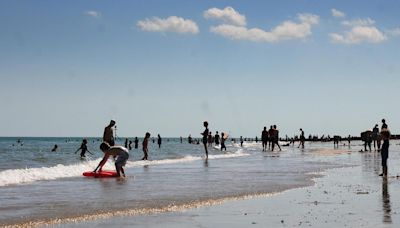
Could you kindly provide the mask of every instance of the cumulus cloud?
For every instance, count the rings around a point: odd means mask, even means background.
[[[388,31],[388,33],[392,36],[400,36],[400,27],[396,28],[393,29]]]
[[[239,26],[246,26],[246,17],[237,12],[234,8],[228,6],[227,8],[221,9],[215,8],[211,8],[207,10],[203,13],[204,18],[209,19],[216,19],[221,20],[226,24],[234,25]]]
[[[101,17],[101,13],[97,11],[89,10],[91,11],[87,11],[86,10],[85,15],[95,18],[99,18]]]
[[[379,43],[385,41],[387,38],[385,34],[375,27],[373,26],[354,26],[351,30],[344,33],[345,34],[331,33],[330,36],[332,41],[336,43],[352,44],[356,44],[364,42],[373,43]]]
[[[197,34],[199,31],[197,24],[193,21],[189,19],[185,19],[180,17],[175,16],[171,16],[169,17],[164,19],[162,18],[154,17],[150,19],[148,18],[141,20],[137,22],[137,25],[141,30],[151,32],[174,32],[183,34],[186,33],[193,34]]]
[[[370,26],[375,24],[375,21],[370,18],[365,18],[367,19],[357,19],[349,21],[347,20],[342,21],[342,25],[353,27],[356,26]]]
[[[282,40],[297,39],[303,39],[311,35],[311,30],[313,26],[319,23],[319,16],[311,14],[298,14],[298,22],[288,21],[284,21],[279,25],[269,31],[257,28],[253,28],[249,29],[243,26],[239,26],[228,24],[224,24],[217,26],[211,27],[210,31],[217,34],[230,39],[235,40],[245,40],[259,42],[277,42]]]
[[[341,18],[345,17],[345,13],[333,8],[332,10],[331,8],[331,12],[332,16],[337,18]]]

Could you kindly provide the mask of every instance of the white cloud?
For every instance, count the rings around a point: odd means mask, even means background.
[[[317,15],[309,14],[299,14],[298,17],[299,22],[285,21],[271,30],[267,31],[257,28],[253,28],[249,29],[243,26],[238,26],[234,25],[224,24],[217,26],[211,27],[210,31],[214,33],[218,34],[224,37],[235,40],[246,40],[260,42],[277,42],[282,40],[297,39],[303,39],[312,34],[311,33],[312,26],[319,23],[319,18]]]
[[[137,26],[142,30],[144,31],[155,32],[167,32],[186,33],[197,34],[199,31],[197,24],[193,21],[189,19],[185,19],[180,17],[175,16],[171,16],[169,17],[164,19],[156,17],[150,19],[148,18],[144,19],[146,20],[141,20],[137,22]]]
[[[207,10],[203,13],[204,18],[209,19],[217,19],[221,20],[226,24],[234,25],[239,26],[245,26],[246,24],[246,16],[242,15],[236,11],[231,6],[230,8],[229,6],[223,9],[213,8],[211,8]]]
[[[101,17],[101,13],[100,12],[91,10],[92,11],[87,11],[86,10],[85,15],[95,18],[99,18]]]
[[[342,21],[342,25],[353,27],[356,26],[370,26],[375,24],[375,21],[369,18],[365,18],[367,19],[357,19],[349,21],[348,20]]]
[[[387,38],[384,33],[383,34],[380,30],[373,26],[356,26],[351,29],[351,30],[344,33],[345,34],[331,33],[330,36],[332,41],[336,43],[352,44],[356,44],[364,42],[373,43],[379,43],[385,41]]]
[[[392,36],[400,36],[400,27],[396,27],[398,28],[395,28],[391,30],[388,31],[388,35],[389,34]]]
[[[332,10],[331,8],[331,12],[332,16],[337,18],[341,18],[345,17],[345,13],[333,8]]]

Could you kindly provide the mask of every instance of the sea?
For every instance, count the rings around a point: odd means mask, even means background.
[[[248,141],[241,145],[233,141],[227,142],[227,151],[221,151],[219,147],[214,145],[209,148],[209,158],[205,159],[204,145],[191,144],[185,139],[181,142],[180,138],[164,138],[160,149],[157,144],[157,140],[149,142],[149,161],[141,161],[143,154],[141,147],[142,138],[139,138],[139,149],[130,149],[130,156],[125,169],[127,177],[123,180],[115,178],[99,178],[83,177],[82,172],[93,170],[101,160],[103,153],[99,150],[100,138],[87,138],[89,152],[83,160],[79,157],[80,152],[76,153],[82,142],[83,138],[66,137],[62,138],[46,137],[37,138],[21,137],[1,137],[0,142],[0,226],[37,226],[75,221],[91,220],[108,216],[157,213],[220,203],[224,201],[277,194],[289,189],[304,187],[314,184],[313,179],[321,175],[325,169],[355,165],[346,157],[362,148],[362,142],[352,142],[353,145],[341,145],[335,149],[332,142],[306,142],[305,149],[298,148],[298,144],[290,145],[281,141],[282,151],[262,151],[261,142]],[[110,158],[104,169],[115,170],[113,160]],[[125,138],[119,138],[115,144],[124,145]],[[55,144],[59,148],[55,151],[51,151]]]

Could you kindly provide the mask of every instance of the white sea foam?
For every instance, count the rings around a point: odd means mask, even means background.
[[[61,164],[51,167],[32,168],[20,169],[13,169],[2,171],[0,173],[0,187],[3,186],[20,184],[29,183],[37,181],[48,180],[54,180],[64,178],[82,176],[82,173],[89,170],[93,170],[97,166],[101,159],[100,158],[95,160],[75,164],[67,165],[61,165]],[[167,159],[147,161],[128,161],[126,167],[128,168],[139,167],[147,165],[153,165],[170,164],[190,162],[200,160],[204,158],[197,156],[191,156],[189,155],[182,158],[172,159]],[[239,149],[236,153],[229,153],[217,155],[209,155],[209,159],[216,159],[231,158],[245,156],[250,155],[246,153]],[[111,169],[115,169],[111,161],[104,166],[103,170]]]

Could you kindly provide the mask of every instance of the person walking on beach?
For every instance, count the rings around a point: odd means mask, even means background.
[[[226,136],[222,131],[221,136],[221,151],[225,150],[226,151],[227,150],[225,145],[226,137]]]
[[[114,146],[115,144],[114,132],[113,127],[115,126],[116,122],[113,120],[111,120],[108,126],[105,127],[103,135],[103,142],[107,142],[110,146]]]
[[[380,150],[380,145],[376,145],[381,143],[378,143],[378,139],[379,131],[378,124],[376,124],[372,131],[372,137],[374,149],[376,152],[377,146],[378,146],[378,152]]]
[[[300,143],[298,147],[299,149],[301,145],[302,149],[304,149],[304,145],[305,139],[304,130],[303,132],[302,128],[300,128]]]
[[[148,160],[148,142],[150,137],[150,133],[148,131],[145,135],[142,145],[143,149],[144,156],[143,156],[142,160]]]
[[[160,135],[159,133],[158,136],[158,140],[157,141],[159,148],[161,148],[162,140],[161,136]]]
[[[85,158],[86,156],[85,157],[86,152],[87,152],[93,155],[94,154],[90,152],[87,147],[87,143],[88,143],[87,139],[83,139],[82,142],[81,146],[80,147],[75,153],[76,154],[80,149],[81,151],[80,156],[81,158]]]
[[[137,149],[138,149],[138,145],[139,141],[137,137],[135,137],[134,144],[134,148]]]
[[[275,144],[276,145],[279,147],[279,151],[281,151],[281,148],[279,144],[279,130],[277,130],[277,126],[275,125],[273,125],[273,137],[272,141],[273,139],[272,146],[272,151],[274,151]]]
[[[218,131],[216,131],[216,133],[214,137],[215,145],[218,146],[219,146],[220,142],[220,137]]]
[[[380,176],[387,177],[387,168],[388,170],[387,164],[387,160],[389,156],[389,148],[390,132],[387,128],[385,128],[381,131],[382,139],[383,137],[383,142],[381,151],[382,167],[382,174],[378,175]]]
[[[267,127],[264,127],[263,132],[262,130],[261,140],[262,138],[262,143],[263,151],[266,151],[267,146],[268,142],[268,134]]]
[[[205,129],[203,133],[201,133],[203,137],[202,140],[202,141],[204,145],[206,155],[206,159],[208,159],[208,151],[207,146],[209,131],[208,127],[208,123],[209,122],[205,121],[204,120],[203,125],[205,128]]]

